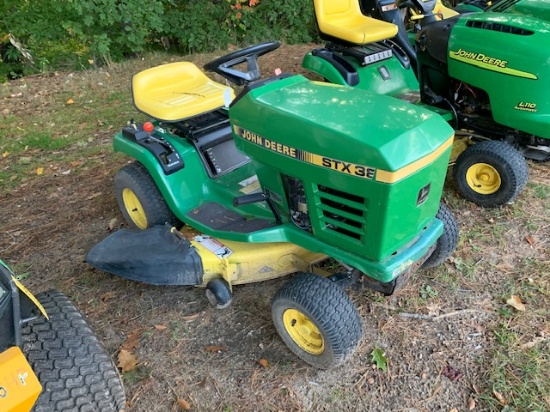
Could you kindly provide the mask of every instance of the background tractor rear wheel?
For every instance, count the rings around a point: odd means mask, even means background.
[[[78,309],[60,292],[53,290],[36,295],[36,297],[46,310],[50,320],[43,317],[38,318],[23,327],[23,351],[43,387],[43,391],[38,398],[33,411],[38,412],[90,411],[101,412],[117,412],[124,409],[125,403],[124,389],[117,369],[108,353]]]
[[[444,228],[444,232],[437,241],[435,250],[426,261],[422,265],[423,268],[431,268],[437,266],[448,258],[455,250],[458,244],[459,236],[459,232],[458,225],[454,216],[450,209],[444,204],[440,204],[436,217],[443,222]]]
[[[146,168],[138,162],[134,162],[121,168],[117,173],[115,177],[115,191],[118,204],[123,215],[130,227],[144,230],[156,225],[163,225],[167,223],[180,229],[182,223],[173,214]]]
[[[355,307],[342,288],[330,280],[313,274],[302,273],[297,275],[284,285],[276,294],[272,302],[272,316],[276,329],[283,340],[293,353],[306,362],[313,366],[324,369],[331,367],[343,362],[353,353],[361,338],[362,331],[360,317]]]
[[[458,190],[464,198],[478,205],[486,207],[497,207],[512,201],[521,193],[528,180],[528,168],[525,160],[521,153],[508,143],[499,141],[485,141],[475,144],[464,151],[457,159],[453,169],[453,176]]]

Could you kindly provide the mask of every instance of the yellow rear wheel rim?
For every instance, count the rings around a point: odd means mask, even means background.
[[[283,314],[283,323],[286,331],[299,348],[313,355],[319,355],[323,353],[324,349],[324,341],[321,333],[315,324],[306,316],[301,312],[295,309],[287,309]]]
[[[491,165],[484,163],[476,163],[468,168],[466,175],[466,180],[470,188],[479,194],[488,195],[493,194],[498,191],[501,186],[501,178],[499,172]]]
[[[131,189],[125,188],[122,193],[122,196],[125,208],[128,214],[137,227],[141,229],[146,229],[148,225],[147,218],[144,210],[139,200],[135,194]]]

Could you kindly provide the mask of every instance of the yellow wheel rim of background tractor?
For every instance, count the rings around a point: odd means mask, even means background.
[[[124,188],[122,194],[123,201],[127,212],[130,217],[137,227],[141,229],[146,229],[148,224],[146,215],[142,206],[139,200],[133,191],[127,188]]]
[[[295,309],[287,309],[283,314],[283,323],[286,330],[289,335],[298,346],[304,351],[313,355],[319,355],[323,353],[324,349],[324,341],[320,331],[314,323],[306,316],[301,312]]]
[[[498,191],[502,183],[499,172],[491,165],[484,163],[476,163],[468,168],[466,175],[466,180],[470,188],[479,194],[488,195],[492,194]]]

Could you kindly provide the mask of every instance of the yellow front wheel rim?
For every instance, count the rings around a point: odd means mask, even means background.
[[[132,221],[135,223],[138,228],[142,229],[146,229],[148,225],[147,218],[145,212],[141,203],[135,194],[131,189],[125,188],[122,193],[122,196],[125,208]]]
[[[501,180],[499,172],[491,165],[484,163],[476,163],[468,168],[466,175],[466,179],[468,184],[471,189],[480,194],[487,195],[493,194],[498,191],[501,186]]]
[[[319,355],[323,353],[324,349],[324,341],[320,331],[314,323],[306,316],[301,312],[295,309],[287,309],[283,315],[283,323],[286,331],[295,343],[304,351],[313,355]]]

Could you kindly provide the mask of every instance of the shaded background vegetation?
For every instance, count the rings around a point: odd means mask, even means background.
[[[239,46],[265,40],[281,40],[291,44],[309,42],[317,36],[313,15],[313,2],[309,0],[262,1],[258,0],[22,0],[0,0],[0,81],[38,72],[57,70],[74,70],[110,64],[146,51],[163,50],[183,54],[225,49],[231,44]]]

